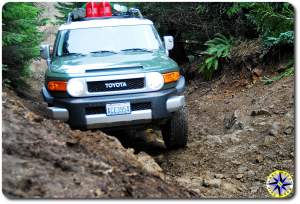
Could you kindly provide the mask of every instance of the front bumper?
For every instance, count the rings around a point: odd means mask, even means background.
[[[52,107],[48,107],[48,114],[50,118],[62,120],[68,122],[72,128],[85,128],[89,129],[96,128],[102,128],[120,126],[151,123],[151,121],[165,119],[170,117],[174,111],[176,111],[184,106],[184,97],[182,94],[185,87],[185,80],[183,76],[177,83],[177,87],[173,88],[154,92],[105,96],[90,97],[82,98],[54,98],[47,92],[46,88],[42,88],[42,94],[44,99],[47,103],[52,105]],[[151,105],[147,109],[139,110],[133,110],[130,114],[122,115],[108,116],[104,113],[88,114],[86,112],[87,108],[104,107],[108,103],[118,103],[120,102],[130,102],[132,105],[137,104],[143,104],[147,103]]]

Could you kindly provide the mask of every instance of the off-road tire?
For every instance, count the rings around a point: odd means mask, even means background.
[[[168,149],[176,149],[181,148],[186,146],[188,137],[188,131],[187,114],[187,110],[184,106],[183,108],[173,114],[172,118],[164,125],[161,128],[163,138],[165,145]]]

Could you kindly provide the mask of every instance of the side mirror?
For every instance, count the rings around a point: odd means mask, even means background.
[[[173,36],[165,36],[163,37],[164,39],[164,43],[166,51],[167,50],[172,50],[174,46],[174,41]]]
[[[44,44],[40,46],[40,54],[43,59],[48,60],[50,59],[50,45],[48,44]]]

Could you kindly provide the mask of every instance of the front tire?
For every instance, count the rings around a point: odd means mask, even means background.
[[[188,137],[188,130],[187,115],[187,111],[185,107],[174,113],[171,119],[164,125],[161,128],[163,139],[165,144],[168,149],[176,149],[181,148],[186,146]]]

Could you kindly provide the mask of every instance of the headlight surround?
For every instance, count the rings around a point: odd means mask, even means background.
[[[73,78],[75,79],[70,79],[67,84],[67,91],[71,96],[75,97],[82,96],[84,93],[85,88],[85,84],[84,81],[83,81],[79,79]]]
[[[158,90],[162,88],[164,84],[164,79],[162,75],[163,74],[161,74],[157,72],[152,72],[154,73],[148,73],[146,76],[146,83],[148,88],[152,90]]]

